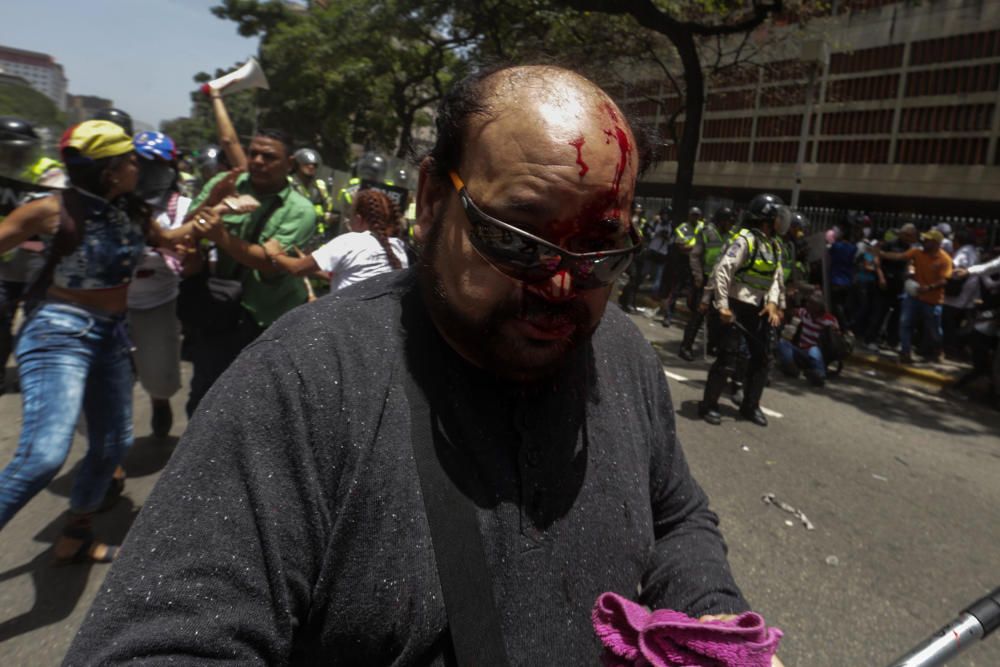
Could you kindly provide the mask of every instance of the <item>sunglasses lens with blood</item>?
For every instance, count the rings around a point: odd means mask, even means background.
[[[452,178],[471,227],[470,240],[473,246],[482,257],[496,268],[513,279],[527,283],[536,283],[549,280],[559,271],[568,271],[577,289],[592,289],[611,285],[626,269],[641,246],[636,230],[632,229],[624,247],[595,252],[581,253],[570,252],[518,228],[491,217],[475,205],[457,174],[452,173]]]

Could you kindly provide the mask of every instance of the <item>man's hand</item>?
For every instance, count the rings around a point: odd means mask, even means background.
[[[714,615],[705,615],[698,618],[699,622],[716,621],[728,621],[736,619],[739,615],[731,614],[716,614]],[[773,656],[771,660],[771,667],[785,667],[777,656]]]
[[[965,278],[969,275],[969,271],[964,268],[956,268],[953,272],[952,277],[956,279],[961,279]]]
[[[208,238],[214,242],[219,243],[225,234],[225,230],[219,213],[213,209],[207,209],[198,213],[195,219],[195,228],[204,238]]]
[[[261,244],[268,256],[285,255],[285,250],[276,238],[271,238]]]
[[[781,312],[777,305],[773,303],[767,303],[759,313],[761,315],[767,315],[769,324],[773,327],[777,327],[781,325]]]
[[[236,179],[245,170],[238,168],[230,171],[213,186],[208,197],[205,202],[206,206],[213,207],[222,202],[225,198],[237,195],[235,184]]]
[[[734,317],[733,312],[726,308],[719,309],[719,317],[722,324],[726,325],[730,325],[734,321]]]
[[[701,302],[698,306],[698,312],[703,315],[707,314],[709,310],[709,304],[705,302]]]

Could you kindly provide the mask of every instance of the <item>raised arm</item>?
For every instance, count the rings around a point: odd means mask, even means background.
[[[232,168],[237,169],[246,169],[248,162],[246,155],[242,147],[221,95],[218,91],[212,90],[210,94],[212,108],[214,113],[219,134],[219,142]]]

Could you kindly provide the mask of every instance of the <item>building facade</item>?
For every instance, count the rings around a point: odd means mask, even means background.
[[[95,96],[69,94],[67,97],[67,115],[69,124],[79,123],[92,118],[100,110],[113,107],[113,100]]]
[[[16,76],[26,80],[31,87],[45,95],[54,102],[60,111],[66,111],[67,107],[66,95],[68,82],[65,76],[62,66],[56,62],[50,55],[8,47],[0,46],[0,68],[6,74]]]
[[[789,197],[794,184],[801,141],[805,146],[800,185],[800,206],[934,215],[967,216],[990,221],[1000,216],[1000,2],[987,0],[929,0],[917,3],[869,0],[810,23],[811,34],[820,35],[827,58],[818,58],[812,67],[799,56],[775,60],[745,76],[708,81],[693,194],[696,199],[713,198],[744,202],[763,190]],[[680,105],[680,98],[665,96],[650,104],[649,87],[663,83],[638,81],[623,92],[624,101],[648,121],[661,124],[665,106]],[[644,178],[638,194],[657,199],[670,197],[676,172],[675,154],[668,145],[666,159]]]

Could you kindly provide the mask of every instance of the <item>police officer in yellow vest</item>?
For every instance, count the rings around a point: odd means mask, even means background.
[[[735,215],[731,208],[725,207],[716,211],[713,222],[703,222],[696,228],[695,243],[691,252],[692,270],[702,277],[700,282],[695,282],[691,300],[695,307],[692,308],[679,353],[680,358],[690,361],[694,360],[693,345],[699,330],[706,316],[697,306],[701,303],[705,286],[725,248],[737,236],[732,230],[735,220]]]
[[[316,176],[317,171],[321,163],[320,157],[315,150],[308,148],[302,148],[294,153],[292,172],[290,179],[293,189],[311,202],[316,214],[317,232],[321,237],[326,235],[327,227],[333,216],[334,202],[329,187],[323,179]]]
[[[801,302],[801,287],[808,281],[808,271],[803,260],[806,256],[803,239],[808,222],[800,212],[792,213],[790,226],[788,232],[781,237],[783,274],[787,297],[793,307]]]
[[[741,338],[749,349],[746,385],[740,409],[741,416],[760,426],[766,426],[768,421],[758,405],[767,380],[770,357],[773,353],[773,337],[775,329],[781,324],[781,313],[785,303],[781,248],[776,238],[786,234],[791,220],[790,211],[776,195],[760,194],[752,200],[745,214],[744,227],[719,261],[711,276],[713,303],[724,329],[720,353],[709,372],[704,394],[697,411],[710,425],[722,423],[717,403],[738,356]]]
[[[660,294],[662,319],[661,324],[665,327],[671,326],[673,308],[679,294],[684,286],[692,283],[697,287],[703,280],[699,272],[695,271],[691,254],[696,245],[698,236],[704,224],[701,210],[697,207],[690,207],[688,215],[688,220],[675,227],[673,233],[673,242],[668,253]]]

